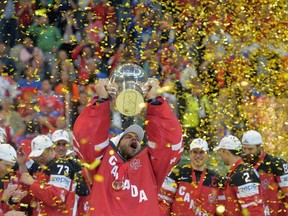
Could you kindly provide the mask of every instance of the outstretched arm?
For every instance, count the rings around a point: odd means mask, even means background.
[[[168,104],[165,99],[160,96],[157,96],[160,88],[155,85],[157,84],[152,84],[151,89],[147,95],[147,98],[150,103],[148,103],[146,121],[147,119],[147,124],[146,128],[148,141],[149,151],[151,157],[151,161],[159,188],[160,188],[165,178],[168,173],[172,168],[179,160],[181,156],[183,151],[182,134],[182,128],[179,121],[176,117]]]
[[[84,161],[90,164],[94,162],[97,159],[101,158],[105,150],[109,143],[108,136],[108,132],[110,125],[110,103],[108,99],[108,95],[105,82],[99,81],[96,85],[97,97],[93,98],[89,105],[83,110],[77,119],[74,125],[73,132],[74,138],[74,144],[75,150],[80,158]]]

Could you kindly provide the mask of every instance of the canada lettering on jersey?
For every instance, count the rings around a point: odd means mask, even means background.
[[[144,190],[143,189],[139,189],[137,185],[132,185],[129,179],[124,179],[123,182],[124,184],[122,190],[130,190],[131,192],[131,197],[140,199],[139,200],[139,203],[143,202],[148,200],[147,196]],[[118,179],[118,170],[119,166],[117,166],[117,159],[113,154],[109,159],[108,161],[109,163],[112,167],[111,171],[111,175],[115,177],[115,179]]]
[[[178,190],[178,193],[181,198],[182,196],[182,200],[185,202],[189,203],[189,209],[193,209],[195,214],[195,215],[200,216],[208,216],[208,214],[204,212],[202,212],[200,208],[196,206],[195,205],[193,198],[192,200],[190,194],[189,190],[187,193],[186,189],[188,189],[184,186],[180,186]]]

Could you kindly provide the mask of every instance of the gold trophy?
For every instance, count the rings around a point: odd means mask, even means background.
[[[116,107],[120,113],[126,116],[134,116],[141,112],[141,111],[144,106],[144,98],[148,91],[149,91],[147,83],[154,81],[154,79],[148,79],[147,73],[139,66],[135,64],[131,63],[126,63],[117,67],[111,74],[108,79],[107,84],[107,91],[112,97],[116,97]]]

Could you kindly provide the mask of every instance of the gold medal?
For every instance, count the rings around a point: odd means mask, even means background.
[[[124,188],[124,184],[121,180],[121,182],[119,181],[115,181],[115,179],[112,183],[112,188],[116,190],[122,190],[123,186]]]

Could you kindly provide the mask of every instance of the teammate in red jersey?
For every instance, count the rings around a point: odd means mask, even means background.
[[[278,158],[266,153],[263,149],[263,144],[262,137],[260,133],[254,130],[249,130],[243,134],[242,138],[243,152],[245,154],[244,161],[251,163],[258,172],[260,176],[261,184],[263,191],[264,200],[265,208],[265,215],[269,215],[273,216],[280,215],[288,215],[288,207],[287,209],[288,201],[288,163],[284,159]],[[283,196],[283,198],[280,197]]]
[[[171,169],[179,160],[183,152],[182,133],[181,125],[164,98],[158,95],[159,85],[155,83],[149,84],[150,89],[146,97],[147,105],[145,127],[147,135],[148,145],[142,148],[141,143],[144,137],[144,131],[139,125],[131,125],[121,134],[109,140],[110,114],[110,103],[105,82],[99,81],[96,85],[96,90],[98,95],[81,113],[75,123],[73,132],[76,139],[74,145],[76,150],[81,159],[88,163],[92,164],[97,159],[101,161],[100,165],[90,172],[93,182],[91,194],[89,215],[110,215],[124,216],[131,215],[145,216],[150,215],[156,216],[160,214],[158,204],[157,195],[166,176]]]
[[[217,200],[222,183],[221,178],[218,174],[213,171],[206,168],[206,164],[208,157],[208,144],[205,140],[198,138],[193,140],[190,146],[190,152],[191,164],[186,164],[175,167],[165,180],[163,184],[162,189],[159,194],[160,208],[163,216],[173,215],[182,216],[211,215],[215,215],[216,211]]]
[[[34,173],[23,172],[26,168],[26,163],[19,163],[19,167],[20,173],[23,173],[20,178],[20,182],[27,186],[33,201],[34,199],[37,203],[37,208],[34,208],[33,215],[54,215],[61,216],[63,215],[68,216],[75,215],[77,210],[75,200],[74,175],[75,171],[71,164],[66,160],[61,158],[57,158],[53,146],[52,140],[47,135],[38,135],[31,141],[31,152],[29,157],[42,167]]]
[[[224,215],[231,215],[235,216],[246,215],[251,215],[263,216],[264,212],[263,197],[261,188],[259,175],[255,169],[247,164],[245,164],[241,157],[241,150],[242,148],[240,140],[236,137],[231,135],[222,138],[218,146],[214,148],[214,151],[218,151],[218,152],[224,163],[224,164],[229,166],[230,168],[228,172],[224,190],[225,198],[225,210]]]
[[[55,131],[54,131],[51,138],[54,144],[54,148],[56,152],[59,156],[61,158],[65,158],[72,166],[74,170],[75,174],[74,178],[75,180],[76,186],[75,190],[76,194],[76,200],[78,200],[77,211],[77,215],[81,216],[86,214],[87,209],[85,209],[85,207],[88,203],[90,191],[90,186],[88,180],[86,180],[85,175],[86,177],[85,167],[82,166],[80,162],[76,157],[69,156],[68,157],[66,152],[71,151],[70,144],[70,140],[68,132],[64,130],[57,130]]]

